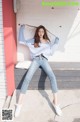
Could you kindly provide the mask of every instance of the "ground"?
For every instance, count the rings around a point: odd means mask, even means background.
[[[54,108],[52,102],[53,98],[53,94],[52,94],[51,90],[28,90],[25,97],[25,101],[24,101],[20,115],[18,118],[14,118],[14,122],[80,122],[80,90],[78,89],[75,89],[71,90],[59,90],[58,97],[58,98],[60,102],[60,106],[62,110],[63,114],[64,115],[60,117],[55,114]],[[15,108],[14,105],[18,99],[19,94],[19,90],[17,90],[16,92],[15,90],[10,106],[10,108],[13,108],[15,112]]]

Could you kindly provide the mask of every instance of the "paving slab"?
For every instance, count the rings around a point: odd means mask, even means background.
[[[55,122],[80,122],[80,103],[76,103],[74,104],[73,104],[69,106],[63,108],[62,110],[64,114],[62,117],[60,117],[56,116],[55,118]]]
[[[25,102],[24,100],[20,115],[19,117],[13,119],[13,122],[80,122],[80,90],[74,89],[76,90],[59,90],[58,97],[63,114],[63,116],[60,116],[62,117],[56,115],[54,109],[52,102],[53,98],[53,95],[51,90],[28,90],[26,93],[25,98]],[[10,104],[10,107],[8,108],[11,108],[15,110],[14,104],[15,104],[19,97],[20,90],[16,90],[13,95],[12,100]]]
[[[74,89],[76,90],[59,90],[58,97],[58,98],[60,102],[60,106],[62,110],[63,114],[64,115],[60,117],[56,115],[52,104],[53,96],[52,91],[50,90],[28,90],[25,96],[25,101],[23,103],[22,109],[19,117],[15,118],[14,117],[14,122],[80,122],[80,90]],[[18,97],[19,93],[19,90],[17,90],[14,95],[14,99],[12,100],[10,108],[11,107],[13,107],[14,109],[14,105],[19,96]]]
[[[25,105],[22,107],[22,110],[19,118],[17,118],[13,121],[18,122],[18,121],[23,122],[24,120],[24,122],[28,121],[26,122],[40,122],[38,121],[42,122],[45,121],[43,122],[48,122],[46,121],[51,119],[50,118],[54,119],[55,114],[54,109],[52,105],[52,102],[50,98],[49,100],[49,96],[51,99],[53,95],[52,95],[51,91],[45,92],[47,91],[40,91],[40,92],[36,90],[29,90],[26,94],[25,100],[23,104]],[[19,119],[20,117],[20,121]]]

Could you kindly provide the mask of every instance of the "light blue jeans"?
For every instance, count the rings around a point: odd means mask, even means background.
[[[39,67],[40,66],[41,66],[47,75],[49,77],[52,90],[53,94],[54,93],[58,92],[57,81],[56,83],[56,78],[48,62],[48,60],[41,56],[39,57],[37,57],[34,59],[33,60],[26,75],[24,79],[23,83],[20,90],[21,90],[21,93],[25,94],[28,88],[30,82],[35,72]]]

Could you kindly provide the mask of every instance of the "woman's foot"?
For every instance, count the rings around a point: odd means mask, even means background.
[[[56,114],[59,116],[62,116],[62,111],[59,105],[54,103],[54,100],[53,103]]]
[[[55,110],[57,115],[60,116],[62,116],[62,111],[59,105],[54,105]]]
[[[16,108],[14,116],[17,117],[20,115],[20,111],[21,111],[22,104],[15,104],[16,106]]]

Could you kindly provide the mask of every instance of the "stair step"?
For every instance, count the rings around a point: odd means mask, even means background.
[[[52,62],[48,61],[52,69],[57,70],[80,70],[80,62]],[[20,62],[16,64],[15,68],[19,68],[22,69],[20,68],[25,69],[29,68],[29,67],[31,63],[31,61],[22,61],[24,62]]]
[[[80,88],[80,70],[53,70],[54,73],[56,77],[59,88],[62,89]],[[46,74],[45,73],[40,67],[35,73],[30,83],[29,88],[30,89],[44,89],[44,85],[45,87],[45,89],[49,89],[51,88],[50,85],[50,81]],[[16,89],[20,89],[26,74],[28,70],[26,69],[19,69],[15,68],[15,81]]]
[[[53,69],[54,74],[57,76],[80,76],[80,70],[55,70]],[[15,76],[22,76],[26,74],[28,70],[26,69],[19,69],[15,68]],[[44,75],[42,76],[46,75],[44,71],[43,70],[39,68],[35,73],[34,76],[37,76]]]

